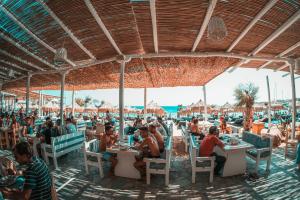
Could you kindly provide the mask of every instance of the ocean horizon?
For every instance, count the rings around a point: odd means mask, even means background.
[[[179,106],[161,106],[164,110],[166,113],[172,114],[177,113],[178,109]],[[144,109],[144,106],[130,106],[133,108],[140,109]],[[186,106],[182,106],[183,108]]]

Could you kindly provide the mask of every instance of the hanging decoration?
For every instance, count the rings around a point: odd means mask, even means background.
[[[211,18],[209,23],[208,26],[208,38],[213,40],[215,41],[219,41],[224,39],[227,35],[228,34],[226,26],[223,19],[221,17],[215,16]]]

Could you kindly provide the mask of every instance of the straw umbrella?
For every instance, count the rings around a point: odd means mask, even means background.
[[[160,116],[164,114],[165,112],[161,106],[159,106],[159,104],[155,102],[153,100],[151,101],[147,104],[147,113],[151,113],[153,114],[160,115]]]
[[[200,112],[204,111],[204,106],[205,108],[204,102],[200,99],[198,102],[192,105],[191,106],[191,110],[194,114],[194,112],[198,113],[202,113]]]

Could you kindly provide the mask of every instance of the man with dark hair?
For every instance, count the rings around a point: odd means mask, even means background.
[[[18,192],[14,191],[3,191],[5,197],[11,199],[20,199],[29,200],[27,199],[36,200],[34,199],[43,200],[51,200],[51,189],[52,183],[49,171],[47,165],[40,159],[34,156],[33,157],[33,152],[31,147],[28,142],[19,142],[13,150],[13,153],[16,161],[21,165],[26,165],[28,166],[24,173],[25,180],[24,185],[23,191]]]
[[[146,173],[146,164],[143,160],[144,157],[155,158],[159,158],[160,156],[159,146],[158,146],[157,142],[154,138],[150,136],[148,131],[148,127],[147,127],[144,126],[139,128],[141,135],[143,139],[142,144],[141,142],[138,146],[137,144],[137,149],[143,152],[143,156],[140,157],[136,157],[136,163],[135,161],[134,166],[140,173],[142,178],[143,177],[144,177]]]
[[[73,124],[71,119],[69,118],[66,119],[66,124],[65,128],[66,130],[66,134],[76,133],[77,131],[75,125]]]
[[[163,153],[164,151],[164,139],[162,135],[161,136],[160,132],[158,132],[156,127],[155,124],[150,124],[149,127],[149,131],[152,135],[153,137],[157,142],[159,147],[160,153]]]
[[[103,159],[111,162],[111,173],[114,173],[115,166],[116,166],[118,161],[117,160],[116,155],[112,153],[106,151],[107,148],[109,148],[117,142],[118,136],[118,135],[114,133],[113,128],[114,127],[110,125],[106,125],[108,126],[105,126],[105,134],[102,135],[100,139],[100,151],[103,152]]]
[[[226,158],[223,156],[218,155],[214,152],[213,151],[215,146],[219,146],[223,151],[224,149],[224,143],[218,138],[219,132],[218,128],[215,126],[211,126],[209,129],[209,134],[206,136],[205,136],[200,145],[200,149],[199,154],[200,152],[200,157],[204,157],[215,156],[215,160],[217,164],[214,170],[215,175],[219,175],[221,169],[223,168],[226,161]]]

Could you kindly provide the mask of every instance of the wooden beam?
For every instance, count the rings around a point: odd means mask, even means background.
[[[300,41],[298,42],[281,53],[276,56],[277,57],[282,57],[284,56],[295,49],[300,46]],[[257,70],[261,69],[272,63],[273,62],[269,61],[259,67]],[[279,69],[280,68],[276,69],[279,70]]]
[[[156,11],[155,0],[150,0],[150,8],[151,18],[152,24],[153,40],[155,53],[158,53],[158,41],[157,28]]]
[[[249,31],[261,18],[264,15],[279,1],[277,0],[270,0],[264,7],[253,19],[242,32],[235,40],[230,46],[227,50],[227,52],[231,52],[234,47],[240,42]]]
[[[69,36],[88,56],[92,59],[96,59],[94,55],[84,46],[82,44],[80,41],[72,32],[56,15],[46,4],[43,0],[37,0],[50,15],[61,27]]]
[[[257,47],[253,50],[251,54],[254,55],[255,55],[263,49],[275,39],[282,33],[287,29],[295,22],[300,18],[300,10],[295,13],[294,13],[292,17],[291,17],[280,27],[274,32],[266,39]]]
[[[1,37],[5,40],[19,49],[25,53],[29,55],[37,60],[54,69],[57,69],[57,67],[56,67],[45,60],[32,53],[22,46],[7,36],[5,35],[1,32],[0,33],[0,37]],[[39,67],[35,69],[42,70],[44,69]]]
[[[36,69],[43,71],[45,71],[44,69],[39,67],[36,65],[32,63],[22,59],[9,53],[8,52],[1,49],[0,48],[0,53],[4,54],[4,55],[9,57],[20,62],[29,66]]]
[[[0,62],[10,66],[10,67],[24,71],[29,72],[30,70],[20,67],[20,66],[10,62],[6,61],[2,59],[0,59]]]
[[[294,13],[292,17],[289,18],[289,19],[267,38],[258,46],[250,53],[249,52],[248,56],[253,56],[257,54],[259,52],[269,44],[275,39],[282,33],[287,29],[295,22],[300,18],[300,10],[295,13]],[[235,67],[239,67],[244,64],[249,62],[249,60],[243,60],[239,62]]]
[[[104,24],[102,20],[93,6],[90,0],[84,0],[85,3],[88,9],[98,24],[105,35],[112,45],[119,55],[122,55],[122,53],[117,45],[115,41],[112,37],[108,30]]]
[[[195,52],[196,49],[199,43],[202,38],[205,31],[207,27],[214,10],[215,7],[217,3],[217,0],[210,0],[209,2],[209,6],[206,13],[205,17],[198,34],[192,48],[191,52]]]
[[[38,42],[43,46],[53,53],[55,54],[56,52],[56,50],[42,40],[36,35],[31,31],[21,22],[9,11],[1,4],[0,5],[0,9],[8,16],[17,24],[26,32],[31,36]],[[68,59],[66,59],[66,62],[73,66],[76,66],[76,64]]]

